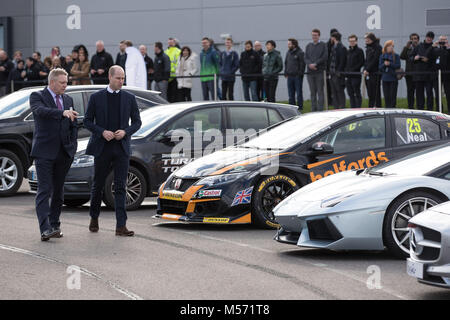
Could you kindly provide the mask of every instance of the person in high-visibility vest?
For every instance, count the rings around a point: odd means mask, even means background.
[[[169,57],[171,66],[170,71],[170,77],[168,87],[167,97],[169,102],[175,102],[179,101],[179,97],[177,85],[176,74],[177,65],[180,57],[181,51],[177,46],[177,41],[173,38],[168,38],[168,47],[164,53]]]

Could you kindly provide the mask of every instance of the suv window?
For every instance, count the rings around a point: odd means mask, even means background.
[[[197,110],[188,113],[184,115],[180,118],[176,120],[168,127],[167,131],[171,130],[180,129],[185,129],[191,132],[194,132],[194,122],[199,121],[201,125],[201,132],[205,132],[209,129],[216,129],[221,130],[222,115],[220,106],[213,108],[209,108]]]
[[[85,113],[84,103],[83,99],[83,95],[82,92],[67,92],[67,95],[71,97],[72,97],[75,111],[77,111],[78,112],[80,117],[84,117]]]
[[[439,125],[429,120],[421,118],[415,117],[395,117],[395,130],[396,142],[397,146],[413,144],[438,140],[440,139],[440,129]]]
[[[386,138],[385,122],[385,118],[369,118],[371,119],[358,120],[342,126],[332,131],[320,140],[332,145],[334,149],[334,153],[342,153],[351,152],[368,149],[369,147],[372,149],[381,148],[385,147],[385,136]]]
[[[240,129],[245,131],[249,129],[253,129],[257,130],[267,128],[269,125],[269,121],[267,112],[267,108],[251,107],[229,107],[230,118],[231,124],[231,128],[235,130]]]

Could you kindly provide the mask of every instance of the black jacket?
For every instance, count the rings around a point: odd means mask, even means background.
[[[413,71],[413,63],[411,59],[410,60],[410,55],[411,55],[415,47],[411,46],[409,48],[406,46],[405,46],[402,51],[400,55],[400,59],[405,60],[406,64],[405,65],[405,72],[409,72]]]
[[[437,70],[441,70],[443,71],[450,72],[450,48],[442,47],[433,47],[430,53],[430,55],[432,62]],[[450,81],[450,73],[443,73],[442,76],[442,80],[448,82],[446,81]]]
[[[347,49],[343,46],[341,42],[339,42],[339,43],[331,48],[331,51],[329,59],[328,59],[330,63],[330,73],[338,74],[345,71],[346,64],[347,58]]]
[[[115,64],[121,66],[125,71],[125,65],[127,57],[127,53],[126,52],[122,54],[119,52],[116,57]]]
[[[170,77],[171,64],[170,59],[165,53],[161,51],[160,54],[155,54],[153,79],[155,82],[159,82],[164,80],[168,81]]]
[[[22,83],[15,83],[17,82],[21,82],[25,81],[25,78],[26,74],[23,78],[22,76],[22,72],[26,70],[24,69],[20,69],[14,68],[9,74],[6,90],[7,93],[11,93],[11,81],[14,81],[14,91],[16,91],[24,87],[24,84]]]
[[[300,76],[304,77],[305,68],[306,64],[305,63],[303,50],[299,47],[296,47],[295,49],[287,51],[285,59],[285,75],[288,76],[293,76],[297,77]]]
[[[5,69],[4,71],[0,71],[0,86],[5,86],[9,76],[9,73],[14,69],[14,65],[12,61],[8,58],[6,60],[2,61],[0,61],[0,67],[5,67]]]
[[[260,74],[262,69],[262,58],[255,50],[251,49],[252,50],[246,51],[246,50],[241,53],[239,62],[240,68],[240,72],[242,75],[242,80],[247,81],[255,81],[259,78],[256,76],[243,76],[249,74]]]
[[[365,61],[364,54],[363,50],[356,45],[353,47],[349,47],[347,51],[347,57],[345,69],[346,72],[360,72],[362,67],[364,66]],[[360,75],[347,75],[348,78],[355,78],[360,77]]]
[[[25,68],[26,74],[25,79],[26,77],[26,81],[37,81],[41,79],[39,73],[42,70],[37,62],[34,62],[29,68],[27,67]],[[41,82],[35,82],[28,85],[26,86],[38,86],[42,84]]]
[[[378,40],[377,40],[372,43],[371,44],[366,46],[366,59],[364,67],[364,70],[368,71],[370,73],[375,73],[379,71],[379,58],[382,53],[382,48],[380,45]]]
[[[109,69],[113,64],[113,60],[111,55],[104,50],[100,52],[98,52],[92,56],[90,65],[90,69],[96,70],[101,69],[105,70],[105,74],[100,75],[96,73],[92,75],[91,73],[91,77],[96,78],[107,78]]]
[[[74,157],[77,147],[77,136],[78,128],[76,120],[72,121],[69,118],[63,117],[63,110],[59,110],[50,92],[45,88],[44,90],[35,92],[31,94],[29,99],[34,121],[34,131],[32,148],[31,152],[31,156],[35,158],[40,158],[53,160],[57,157],[61,144],[69,156]],[[64,109],[69,110],[73,105],[73,100],[70,96],[62,94]]]
[[[84,119],[84,126],[92,133],[86,150],[86,154],[98,157],[102,152],[106,141],[103,136],[103,132],[108,125],[108,118],[107,93],[107,89],[103,89],[91,95],[88,103],[88,107]],[[130,145],[131,137],[134,133],[140,129],[142,122],[141,123],[140,115],[135,96],[125,90],[121,90],[120,115],[120,128],[126,132],[125,136],[121,141],[122,146],[125,153],[128,157],[131,153]],[[131,126],[129,123],[131,119]]]
[[[424,41],[414,48],[410,53],[409,58],[413,65],[413,72],[433,72],[431,57],[432,44],[430,42],[429,44]],[[432,78],[432,74],[413,74],[413,81],[430,81]],[[416,55],[430,59],[426,63],[421,59],[415,60]]]

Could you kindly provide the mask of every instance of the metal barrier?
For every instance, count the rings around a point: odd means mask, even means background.
[[[437,72],[396,72],[396,74],[407,75],[432,75],[437,76],[438,86],[438,103],[439,112],[442,112],[443,108],[442,103],[442,94],[443,92],[442,87],[443,83],[442,78],[442,74],[450,74],[450,71],[443,71],[439,69]],[[229,74],[220,74],[216,73],[216,74],[186,76],[171,77],[171,79],[191,78],[214,77],[214,93],[213,97],[216,102],[218,99],[218,79],[222,76],[229,76]],[[9,84],[4,82],[3,83],[10,86],[10,92],[14,92],[16,88],[16,85],[24,85],[23,88],[48,84],[47,79],[42,80],[20,81],[13,81]],[[325,109],[328,110],[327,80],[329,75],[324,69],[324,89]],[[91,82],[97,81],[108,82],[108,77],[100,78],[89,78],[82,78],[70,79],[69,84],[74,80],[78,81],[87,80],[91,80]],[[235,77],[239,77],[246,76],[244,77],[264,78],[264,74],[234,74]],[[343,76],[359,75],[364,79],[363,72],[340,72],[339,74]],[[362,91],[363,99],[365,99],[366,89],[366,85],[365,81],[362,81]],[[278,76],[284,76],[284,73],[279,73]],[[375,73],[380,76],[381,72]],[[309,74],[306,71],[304,75]],[[0,86],[2,86],[1,82]]]

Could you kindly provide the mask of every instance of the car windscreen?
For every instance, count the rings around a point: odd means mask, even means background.
[[[275,127],[267,132],[241,145],[241,147],[263,149],[285,149],[291,147],[300,142],[321,131],[342,118],[336,113],[332,112],[328,113],[324,112],[318,113],[310,113],[296,117],[280,125]]]
[[[21,115],[24,111],[29,110],[29,96],[31,92],[29,89],[25,91],[18,91],[8,95],[0,99],[0,119],[4,119],[14,117]]]
[[[441,146],[435,147],[418,152],[399,159],[387,162],[368,170],[368,173],[390,174],[403,175],[424,175],[450,162],[450,144],[446,144],[445,146]]]
[[[132,136],[139,137],[144,137],[148,135],[160,124],[170,118],[176,114],[173,109],[172,110],[169,105],[167,106],[161,106],[153,107],[145,111],[141,112],[142,127]]]

